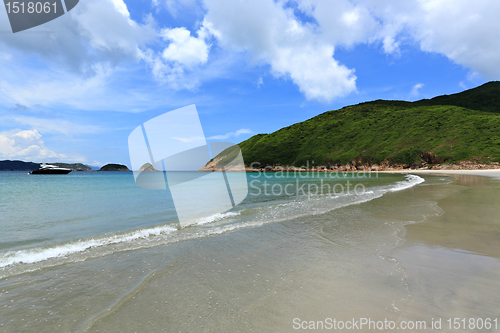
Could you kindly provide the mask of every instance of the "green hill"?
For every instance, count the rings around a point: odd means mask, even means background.
[[[4,161],[0,161],[0,171],[32,171],[40,168],[40,164],[39,163],[27,162],[16,160],[10,161],[12,160],[2,160]]]
[[[316,165],[343,165],[355,160],[363,164],[379,164],[384,161],[391,164],[410,164],[426,162],[431,164],[476,159],[483,162],[500,161],[500,82],[491,82],[482,86],[453,95],[440,96],[432,99],[413,102],[377,100],[326,112],[306,121],[292,125],[270,134],[259,134],[239,144],[247,167],[253,162],[259,162],[263,165],[280,165],[300,166],[305,165],[307,161]]]
[[[92,171],[94,170],[90,167],[81,163],[48,163],[51,165],[55,165],[62,168],[66,168],[70,169],[74,171]]]
[[[108,165],[104,165],[99,171],[130,171],[127,166],[119,164],[106,164]]]

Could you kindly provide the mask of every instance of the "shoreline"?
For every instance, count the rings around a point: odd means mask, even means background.
[[[425,195],[426,199],[433,198],[436,202],[436,206],[442,210],[442,214],[428,216],[422,221],[402,225],[404,241],[391,250],[391,256],[404,268],[407,281],[413,292],[398,321],[418,320],[427,322],[426,328],[420,331],[432,331],[432,318],[441,318],[445,328],[445,319],[457,314],[464,317],[480,316],[490,311],[489,307],[498,302],[496,275],[500,272],[498,242],[496,237],[498,208],[495,204],[498,193],[498,184],[494,179],[500,179],[500,170],[399,170],[382,172],[397,174],[444,175],[456,178],[455,185],[445,185],[433,195]],[[432,193],[430,187],[421,191]]]
[[[458,175],[479,176],[488,177],[498,179],[500,179],[500,169],[490,169],[486,170],[404,170],[382,171],[377,171],[381,173],[405,174],[425,174],[430,175],[434,174],[445,175]]]

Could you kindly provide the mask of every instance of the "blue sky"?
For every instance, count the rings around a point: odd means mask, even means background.
[[[70,12],[50,23],[12,35],[5,10],[0,9],[0,158],[41,162],[81,162],[96,166],[111,163],[130,164],[127,141],[130,132],[145,121],[171,110],[196,103],[206,137],[225,137],[225,141],[240,142],[255,134],[272,132],[289,125],[344,106],[377,99],[415,100],[458,92],[500,78],[500,23],[496,16],[500,9],[500,3],[495,1],[435,0],[309,0],[305,1],[241,0],[83,0]]]

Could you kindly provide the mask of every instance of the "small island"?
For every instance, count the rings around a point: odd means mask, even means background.
[[[130,171],[127,166],[119,164],[107,164],[103,166],[99,171]]]
[[[148,163],[146,163],[137,171],[159,171],[155,169],[152,164]]]

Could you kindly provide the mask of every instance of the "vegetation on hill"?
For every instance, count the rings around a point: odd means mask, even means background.
[[[40,168],[40,164],[31,162],[27,162],[16,160],[3,160],[5,161],[0,161],[0,171],[32,171]]]
[[[259,162],[263,165],[287,165],[301,166],[314,161],[314,165],[343,165],[355,160],[363,164],[379,164],[383,162],[392,164],[451,163],[466,160],[476,159],[483,162],[500,161],[500,82],[490,82],[480,87],[457,94],[437,97],[432,99],[413,102],[379,100],[346,107],[339,110],[326,112],[306,121],[292,125],[270,134],[259,134],[239,144],[247,167],[253,162]]]
[[[500,113],[500,81],[492,81],[480,86],[460,93],[435,97],[429,100],[422,100],[415,103],[423,105],[451,105],[476,110],[488,112]]]
[[[106,164],[108,165],[104,165],[99,171],[130,171],[127,166],[119,164]]]
[[[74,171],[92,171],[94,170],[90,167],[81,163],[75,163],[71,164],[65,163],[49,163],[47,164],[55,165],[62,168],[66,168],[70,169]]]

